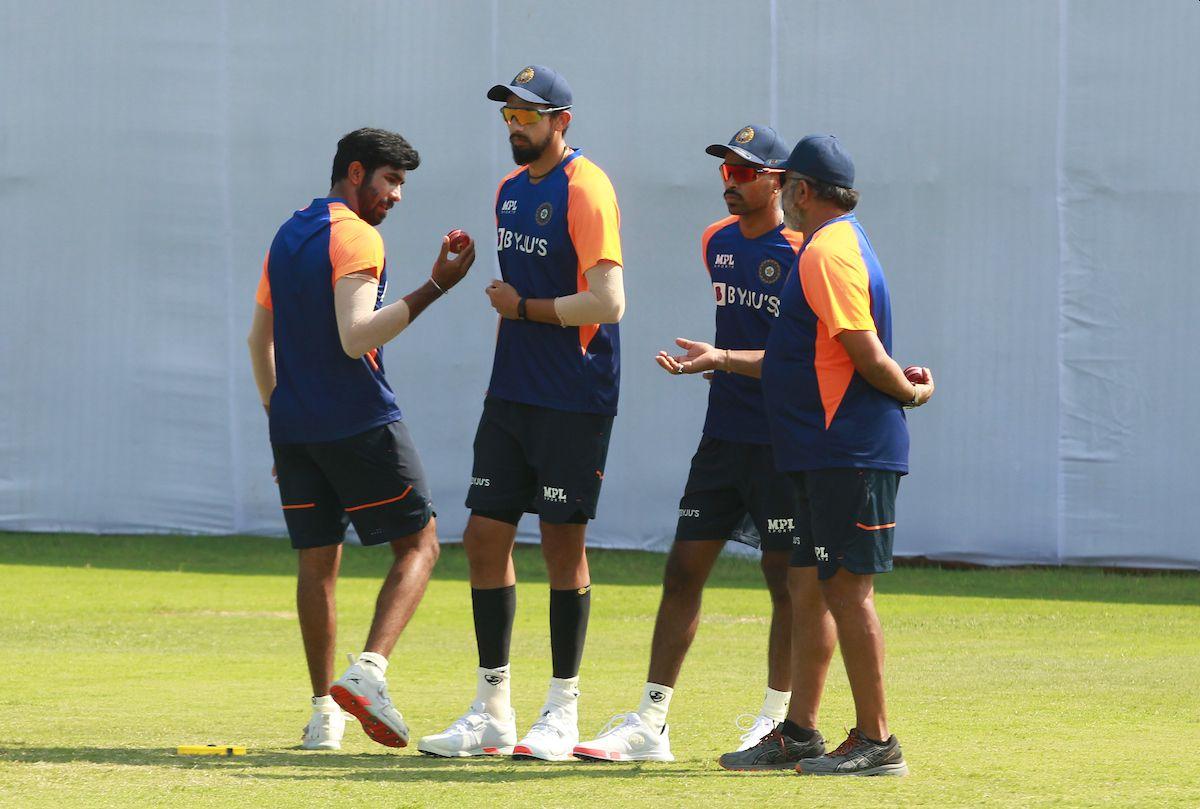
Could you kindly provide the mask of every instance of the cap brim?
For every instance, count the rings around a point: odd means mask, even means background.
[[[731,152],[751,163],[763,166],[768,165],[762,159],[742,148],[725,144],[712,144],[704,150],[708,155],[724,158]]]
[[[500,102],[507,102],[509,94],[513,94],[525,101],[532,103],[550,104],[552,103],[522,87],[499,84],[494,86],[488,91],[487,96],[489,100]]]

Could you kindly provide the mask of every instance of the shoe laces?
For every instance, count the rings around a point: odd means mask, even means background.
[[[769,729],[773,729],[777,723],[762,714],[753,715],[748,713],[744,713],[739,715],[735,721],[738,728],[744,732],[740,740],[744,742],[749,740],[754,736],[758,735],[759,729],[765,726],[770,725]]]
[[[832,756],[845,756],[861,743],[861,737],[857,728],[854,728],[849,731],[846,739],[840,746],[828,755]]]
[[[601,729],[598,735],[598,738],[621,731],[627,726],[633,727],[636,723],[636,713],[629,712],[614,714]]]
[[[561,707],[552,707],[545,711],[543,714],[531,727],[530,733],[545,733],[552,732],[561,738],[565,735],[561,727],[555,724],[555,720],[565,720],[565,709]]]

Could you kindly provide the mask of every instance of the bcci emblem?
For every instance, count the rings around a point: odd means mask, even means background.
[[[760,265],[758,269],[758,278],[765,284],[773,284],[777,282],[781,276],[781,265],[773,259],[766,259]]]
[[[519,85],[523,85],[534,79],[535,73],[532,67],[527,67],[520,71],[514,79],[512,83]]]
[[[536,209],[535,218],[536,224],[544,226],[549,222],[553,214],[553,207],[549,202],[545,202]]]
[[[734,140],[737,144],[744,144],[750,142],[755,137],[755,131],[752,127],[748,126],[737,133]]]

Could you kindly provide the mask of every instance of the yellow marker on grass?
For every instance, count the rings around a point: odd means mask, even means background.
[[[245,755],[247,749],[243,746],[229,746],[213,745],[186,745],[177,747],[177,754],[181,755],[202,756],[225,756],[227,757]]]

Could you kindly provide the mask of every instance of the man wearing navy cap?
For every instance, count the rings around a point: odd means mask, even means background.
[[[883,683],[884,650],[881,627],[874,606],[873,575],[891,571],[896,494],[900,477],[907,473],[908,435],[903,408],[923,405],[935,391],[931,374],[924,368],[914,383],[891,357],[891,314],[888,290],[878,258],[852,212],[858,201],[852,161],[834,136],[813,134],[800,141],[788,157],[782,203],[786,223],[809,234],[783,292],[780,319],[772,330],[764,352],[722,352],[705,344],[690,344],[686,355],[669,359],[681,372],[692,373],[716,368],[761,377],[777,467],[791,476],[809,518],[800,522],[793,560],[792,590],[807,577],[817,578],[832,615],[856,707],[856,724],[844,743],[827,755],[800,759],[797,773],[827,775],[902,775],[908,772],[899,744],[888,728]]]
[[[451,757],[503,754],[554,761],[568,760],[577,741],[578,676],[590,609],[590,576],[584,547],[586,525],[595,515],[619,393],[619,321],[624,310],[618,204],[611,183],[601,169],[564,141],[572,117],[573,97],[565,78],[547,66],[531,65],[520,70],[510,83],[493,86],[486,96],[505,105],[501,108],[516,169],[502,180],[496,197],[497,251],[503,280],[494,280],[485,290],[500,319],[492,374],[474,444],[474,462],[466,505],[472,511],[463,539],[469,562],[479,666],[475,702],[446,731],[419,740],[421,752]],[[537,513],[550,586],[550,639],[553,674],[544,706],[527,734],[518,740],[510,699],[509,649],[516,602],[512,551],[519,519],[525,512]]]
[[[727,539],[763,547],[762,568],[772,600],[767,689],[762,709],[744,729],[739,752],[754,747],[785,718],[792,688],[790,659],[791,609],[787,582],[797,497],[790,480],[774,468],[761,387],[757,379],[721,372],[711,375],[706,422],[679,508],[677,531],[664,573],[663,592],[652,641],[649,671],[639,706],[597,738],[575,746],[576,756],[611,761],[672,761],[667,714],[681,666],[698,627],[703,587]],[[784,277],[794,263],[803,235],[785,228],[779,200],[788,147],[768,125],[752,124],[740,128],[726,144],[712,144],[705,152],[721,159],[724,201],[730,215],[707,227],[701,238],[702,255],[715,295],[716,344],[722,348],[762,350],[778,314]],[[803,755],[821,755],[825,748],[817,736],[794,755],[791,765]],[[824,659],[826,666],[834,643],[832,623],[826,625]],[[772,756],[769,752],[748,762],[761,770]],[[660,352],[659,364],[673,372],[664,352]],[[750,532],[738,530],[748,523]]]

